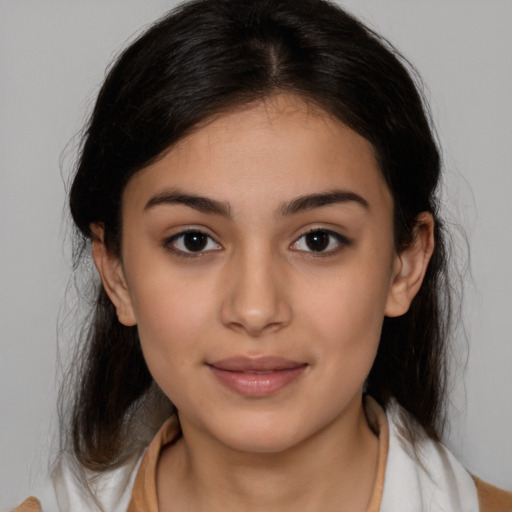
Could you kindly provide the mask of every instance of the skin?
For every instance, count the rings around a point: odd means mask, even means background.
[[[383,318],[404,314],[421,284],[433,247],[432,218],[422,213],[413,245],[398,255],[393,244],[393,199],[379,170],[371,144],[349,128],[296,96],[278,95],[210,120],[169,150],[160,160],[135,175],[124,189],[122,205],[123,226],[121,259],[109,253],[102,241],[101,225],[93,226],[97,237],[93,250],[95,261],[122,324],[138,326],[144,358],[156,382],[176,406],[184,437],[162,453],[157,472],[158,509],[210,511],[365,510],[373,490],[379,441],[366,422],[362,401],[362,388],[376,355]],[[276,392],[261,396],[248,396],[228,388],[217,379],[208,364],[229,357],[244,356],[252,359],[269,355],[285,358],[305,366],[296,379]],[[297,198],[336,191],[351,194],[348,199],[292,211]],[[206,212],[193,205],[176,203],[177,193],[208,198],[222,204],[226,211]],[[202,251],[188,253],[186,229],[207,234],[206,243]],[[311,250],[310,230],[323,231],[327,245],[319,251]]]

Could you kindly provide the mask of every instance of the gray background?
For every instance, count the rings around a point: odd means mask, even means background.
[[[76,141],[73,137],[83,125],[107,65],[135,32],[175,4],[158,0],[96,0],[85,2],[57,0],[0,0],[0,419],[0,506],[12,505],[35,491],[42,497],[51,437],[56,428],[55,408],[58,373],[56,362],[57,317],[62,309],[70,271],[69,252],[65,247],[66,223],[63,219],[64,187],[60,167],[66,180],[73,158]],[[467,279],[464,314],[470,355],[464,351],[464,340],[458,344],[459,376],[452,393],[452,427],[446,442],[473,473],[495,484],[512,491],[512,377],[511,292],[512,286],[511,171],[512,69],[512,0],[427,0],[348,0],[343,4],[386,36],[416,65],[424,79],[441,140],[447,173],[445,197],[451,217],[469,233],[473,279]],[[65,356],[66,335],[60,337]]]

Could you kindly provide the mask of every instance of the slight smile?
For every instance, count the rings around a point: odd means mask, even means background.
[[[219,382],[231,390],[246,396],[263,397],[276,392],[290,384],[301,376],[309,364],[301,363],[274,356],[267,356],[256,358],[250,358],[241,356],[224,359],[206,364]]]

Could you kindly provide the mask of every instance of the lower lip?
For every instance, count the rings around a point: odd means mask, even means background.
[[[282,389],[290,384],[301,376],[305,370],[307,365],[303,365],[288,369],[277,370],[267,373],[249,373],[230,371],[217,368],[213,366],[208,366],[217,379],[228,388],[243,395],[258,397],[266,396],[276,392]]]

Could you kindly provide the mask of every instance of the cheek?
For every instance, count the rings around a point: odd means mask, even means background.
[[[389,286],[387,278],[382,272],[372,272],[370,267],[365,265],[360,268],[352,267],[350,271],[337,273],[334,277],[303,292],[302,315],[304,329],[315,329],[311,334],[313,340],[323,340],[323,346],[319,343],[316,349],[318,357],[329,358],[326,362],[333,370],[348,375],[367,372],[371,367],[378,348]]]
[[[159,336],[174,332],[187,332],[204,323],[214,306],[213,301],[217,287],[213,273],[207,268],[200,268],[184,265],[171,264],[164,255],[157,258],[141,258],[144,264],[140,264],[136,267],[143,270],[139,273],[131,272],[129,278],[131,297],[138,325],[143,328]]]
[[[134,285],[132,291],[133,302],[142,349],[148,366],[155,379],[164,388],[165,381],[180,375],[180,371],[191,361],[195,361],[201,358],[201,341],[210,328],[215,315],[215,306],[210,285],[204,280],[201,285],[193,280],[159,276],[147,277]]]

